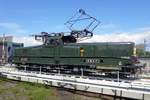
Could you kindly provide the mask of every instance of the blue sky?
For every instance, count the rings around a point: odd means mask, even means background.
[[[34,34],[39,33],[42,31],[53,32],[57,32],[68,31],[64,24],[79,8],[83,9],[91,15],[95,17],[102,22],[100,26],[95,30],[95,34],[98,35],[104,35],[118,33],[137,34],[148,31],[150,30],[150,12],[149,14],[150,8],[150,0],[0,0],[0,35],[4,33],[9,34],[11,34],[15,36],[29,36],[30,34]]]

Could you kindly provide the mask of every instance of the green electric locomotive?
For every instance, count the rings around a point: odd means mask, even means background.
[[[88,43],[77,43],[77,41],[86,38],[92,37],[93,35],[92,31],[94,30],[99,23],[96,19],[88,15],[81,9],[78,11],[83,15],[88,17],[84,18],[76,19],[71,18],[67,23],[71,24],[71,28],[72,28],[74,21],[85,20],[83,19],[88,19],[92,20],[92,21],[89,26],[80,31],[78,30],[71,30],[70,34],[68,35],[64,35],[64,33],[52,33],[50,34],[46,32],[43,32],[39,35],[34,35],[36,40],[42,39],[41,40],[43,41],[43,45],[38,46],[30,47],[19,48],[15,50],[13,57],[13,63],[19,66],[23,65],[28,67],[28,69],[33,70],[37,68],[41,67],[43,71],[50,72],[56,70],[66,73],[69,71],[72,73],[80,71],[81,69],[87,73],[103,73],[101,72],[109,73],[119,71],[120,73],[127,74],[134,74],[136,73],[139,66],[137,66],[138,60],[133,56],[134,48],[134,43],[132,42],[110,42]],[[98,22],[97,23],[90,31],[89,29],[94,22]]]
[[[132,42],[119,42],[89,43],[64,43],[61,36],[51,36],[48,34],[43,36],[47,37],[46,44],[44,44],[39,46],[29,47],[19,48],[15,50],[13,58],[13,63],[19,65],[25,65],[31,67],[35,67],[42,66],[46,69],[53,68],[59,69],[58,68],[66,70],[71,70],[83,68],[84,69],[93,71],[94,70],[104,72],[121,71],[119,72],[128,74],[127,73],[131,74],[132,73],[136,73],[138,66],[136,66],[137,62],[137,60],[133,55],[134,47],[134,43]],[[63,43],[59,43],[59,41],[62,41]]]

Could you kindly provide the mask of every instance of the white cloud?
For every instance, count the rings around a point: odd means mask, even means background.
[[[22,26],[16,23],[15,23],[7,22],[9,23],[6,22],[4,23],[0,23],[0,27],[6,29],[11,32],[20,33],[25,33],[26,31],[21,27]]]
[[[41,45],[42,43],[38,41],[35,40],[34,37],[14,37],[13,40],[14,42],[19,43],[24,43],[24,46],[28,46]]]
[[[116,34],[118,33],[107,34],[101,35],[102,34],[98,35],[94,35],[91,39],[88,39],[81,42],[134,42],[138,44],[139,43],[143,43],[144,39],[149,40],[150,40],[150,31],[147,31],[145,32],[133,34],[127,33],[120,33]],[[43,44],[41,42],[34,40],[34,37],[14,37],[14,42],[20,43],[24,43],[25,45],[26,46],[30,46]]]
[[[144,39],[149,40],[150,40],[150,31],[145,31],[147,32],[135,33],[130,34],[132,33],[119,33],[105,34],[95,35],[90,39],[83,41],[84,42],[132,42],[139,43],[143,43]]]

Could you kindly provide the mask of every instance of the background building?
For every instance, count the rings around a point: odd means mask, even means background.
[[[0,37],[0,64],[9,63],[11,62],[13,54],[15,48],[19,47],[23,47],[23,43],[16,43],[12,42],[13,38],[12,36],[9,36],[5,37]]]

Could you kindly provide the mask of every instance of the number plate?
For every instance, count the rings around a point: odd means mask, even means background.
[[[100,59],[86,59],[86,63],[100,63]]]

